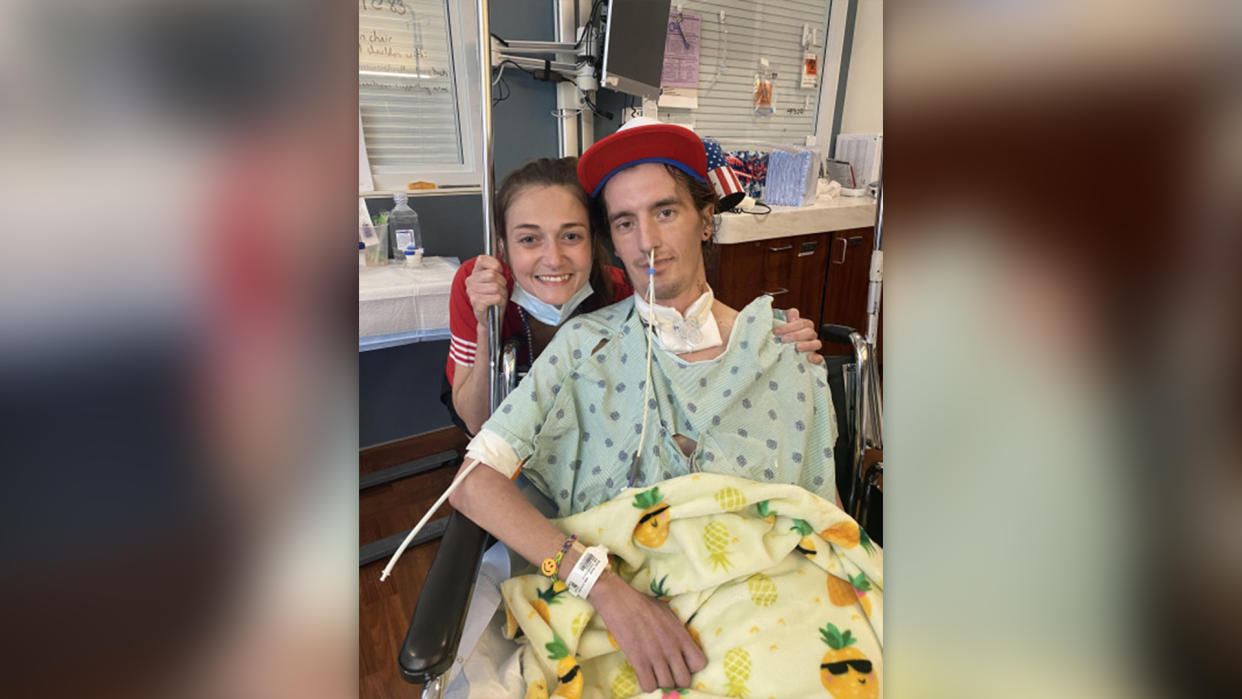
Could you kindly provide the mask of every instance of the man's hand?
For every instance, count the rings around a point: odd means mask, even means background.
[[[487,324],[488,309],[493,306],[498,306],[498,313],[502,319],[507,299],[507,287],[502,270],[502,265],[498,259],[487,255],[481,255],[476,258],[474,268],[466,280],[466,290],[477,321],[483,325]]]
[[[590,593],[590,600],[635,671],[640,686],[645,693],[660,688],[685,688],[690,686],[691,675],[707,665],[706,655],[689,635],[684,625],[664,602],[649,597],[633,589],[614,573],[607,571]]]
[[[773,333],[784,343],[796,343],[797,352],[809,353],[807,359],[811,362],[817,364],[824,364],[824,358],[816,352],[822,347],[822,342],[818,339],[818,335],[810,319],[801,318],[799,312],[796,308],[791,308],[786,313],[787,322],[775,328]]]

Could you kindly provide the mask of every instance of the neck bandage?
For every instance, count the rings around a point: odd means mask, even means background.
[[[635,294],[635,306],[643,322],[653,322],[657,341],[663,349],[672,353],[679,354],[712,348],[723,344],[716,319],[711,311],[714,301],[714,296],[710,288],[688,307],[684,316],[674,308],[653,304],[649,305],[639,294]]]

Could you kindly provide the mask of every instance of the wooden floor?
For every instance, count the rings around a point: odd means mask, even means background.
[[[422,686],[405,683],[397,669],[396,659],[421,587],[439,544],[438,540],[407,549],[387,582],[378,581],[387,560],[380,560],[360,568],[359,601],[359,638],[360,698],[374,699],[420,696]],[[440,469],[369,489],[360,494],[360,545],[410,529],[450,483],[455,471],[451,465]],[[455,427],[382,446],[369,448],[360,453],[360,475],[445,450],[465,451],[466,436]],[[446,505],[436,516],[446,515],[450,509]]]

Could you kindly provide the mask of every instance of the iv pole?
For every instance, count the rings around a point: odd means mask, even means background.
[[[489,0],[475,0],[478,19],[480,112],[481,197],[485,232],[484,254],[495,256],[499,246],[494,219],[494,147],[491,90],[492,46],[489,12]],[[576,44],[549,42],[524,42],[508,41],[505,50],[496,51],[503,59],[519,65],[532,61],[549,69],[554,69],[578,80],[579,89],[591,88],[591,66],[588,61],[578,65],[566,63],[538,61],[509,53],[543,53],[576,50]],[[502,371],[501,320],[498,307],[492,306],[488,311],[489,412],[495,412],[504,396],[506,375],[511,372]],[[458,474],[448,488],[407,535],[392,556],[380,576],[381,581],[386,580],[401,555],[449,496],[480,462],[471,459]],[[571,136],[561,125],[561,151],[569,149]],[[558,5],[558,15],[565,19],[564,8]]]
[[[484,254],[494,257],[498,248],[493,217],[494,179],[494,154],[491,91],[491,38],[488,0],[477,0],[478,33],[480,69],[478,75],[480,82],[481,150],[482,164],[481,197],[484,229],[485,233]],[[489,413],[496,410],[501,399],[502,390],[499,384],[499,363],[501,335],[501,320],[497,306],[488,309],[488,326],[489,348],[488,356],[489,376]]]

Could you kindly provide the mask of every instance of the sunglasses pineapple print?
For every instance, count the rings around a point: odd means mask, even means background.
[[[549,659],[558,661],[556,672],[558,680],[558,686],[551,696],[566,699],[580,699],[583,691],[584,681],[580,665],[569,653],[567,647],[561,638],[554,634],[552,642],[545,644],[545,648],[549,651]]]
[[[663,502],[663,498],[657,487],[635,495],[633,506],[643,511],[638,524],[634,530],[634,539],[640,544],[649,548],[659,548],[666,542],[669,534],[669,505]]]
[[[800,541],[794,548],[803,554],[809,559],[814,559],[817,553],[817,551],[814,541],[811,537],[813,530],[810,524],[802,519],[795,519],[790,531],[796,531],[801,537]]]
[[[876,699],[878,695],[878,684],[872,663],[858,648],[853,646],[856,640],[850,631],[840,632],[835,625],[830,623],[820,630],[821,640],[830,647],[823,657],[820,668],[821,684],[837,699]]]

